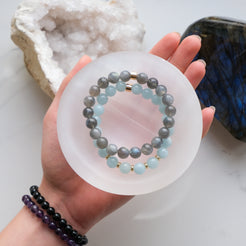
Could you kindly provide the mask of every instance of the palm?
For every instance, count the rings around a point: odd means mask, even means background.
[[[44,174],[43,180],[40,188],[44,191],[47,198],[53,200],[57,203],[58,208],[63,212],[63,216],[71,219],[70,223],[78,228],[85,233],[93,224],[125,203],[133,197],[129,196],[121,196],[104,192],[88,184],[75,173],[68,164],[64,157],[59,145],[56,128],[56,119],[58,106],[61,95],[67,84],[76,72],[86,65],[90,60],[87,56],[78,63],[74,69],[64,81],[61,87],[49,109],[45,117],[44,121],[42,159]],[[205,72],[205,66],[200,62],[195,62],[191,63],[193,59],[200,47],[200,42],[198,38],[194,37],[190,37],[185,40],[179,46],[179,41],[180,37],[175,33],[165,36],[150,52],[168,60],[182,71],[190,81],[194,88],[198,85]],[[213,112],[208,108],[203,111],[204,134],[207,132],[213,118]],[[49,194],[56,194],[56,197],[52,196]]]

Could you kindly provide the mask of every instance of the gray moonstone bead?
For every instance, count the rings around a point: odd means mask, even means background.
[[[161,139],[162,138],[167,138],[169,136],[169,132],[168,128],[164,127],[160,128],[160,129],[158,133]]]
[[[90,107],[94,106],[95,102],[95,98],[92,96],[88,96],[84,98],[84,104],[86,107]]]
[[[151,145],[147,143],[143,144],[143,145],[141,149],[141,152],[145,155],[149,155],[153,152],[153,148],[152,145]]]
[[[128,149],[126,147],[123,147],[119,148],[118,152],[118,156],[123,159],[127,158],[128,157],[130,153]]]
[[[89,94],[94,97],[98,96],[100,93],[100,88],[96,85],[92,85],[89,90]]]
[[[167,92],[167,88],[163,85],[158,85],[155,90],[156,94],[156,95],[161,96],[162,96]]]
[[[168,116],[164,118],[163,122],[164,126],[167,126],[165,127],[170,128],[174,126],[175,122],[174,118],[170,117],[169,118]]]
[[[99,137],[96,142],[96,143],[98,147],[98,148],[102,149],[106,148],[108,144],[108,140],[104,137]]]
[[[102,77],[100,78],[99,78],[98,82],[97,82],[99,87],[102,88],[107,88],[109,84],[109,82],[107,78],[106,77]]]
[[[130,80],[131,76],[130,72],[125,70],[126,71],[122,71],[120,74],[120,79],[125,82]]]
[[[160,148],[162,143],[162,139],[159,137],[154,137],[151,142],[151,143],[153,147],[158,149],[159,148]]]
[[[118,150],[118,147],[114,144],[109,144],[106,149],[107,153],[108,153],[108,155],[112,156],[116,154]]]
[[[158,80],[155,78],[150,78],[147,82],[147,86],[151,89],[155,89],[158,85]]]
[[[97,120],[93,117],[89,118],[86,120],[86,126],[91,129],[95,128],[97,125]]]
[[[88,107],[86,107],[85,109],[84,107],[83,113],[84,117],[89,118],[91,118],[93,116],[94,112],[92,108]]]
[[[168,106],[170,106],[174,101],[174,99],[172,95],[168,94],[164,94],[162,98],[162,100],[163,104],[164,104]]]
[[[139,84],[143,84],[147,83],[148,79],[148,76],[144,73],[139,73],[138,75],[137,73],[136,79]]]
[[[137,147],[132,147],[130,150],[130,156],[133,158],[139,158],[141,155],[141,150]]]
[[[176,109],[173,105],[169,105],[171,106],[167,106],[165,109],[165,112],[167,116],[171,117],[175,115],[176,113]]]
[[[111,72],[108,76],[108,81],[114,84],[118,82],[119,80],[119,74],[115,72]]]
[[[97,138],[101,137],[101,133],[100,129],[96,128],[94,128],[90,131],[90,135],[92,139],[99,139]]]

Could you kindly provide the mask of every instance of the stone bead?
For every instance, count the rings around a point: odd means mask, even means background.
[[[160,113],[165,114],[165,111],[166,105],[165,105],[161,103],[161,106],[160,104],[159,109]]]
[[[92,108],[88,107],[84,108],[83,112],[83,116],[87,118],[91,118],[93,116],[94,112]]]
[[[106,95],[111,97],[115,95],[116,93],[116,88],[114,86],[110,85],[111,86],[108,86],[105,90]]]
[[[160,158],[166,158],[168,156],[168,152],[167,149],[162,147],[163,148],[158,149],[157,154]]]
[[[153,95],[153,93],[151,89],[147,88],[145,88],[142,93],[142,96],[146,99],[150,99]]]
[[[122,71],[120,74],[120,79],[125,82],[129,80],[130,80],[131,76],[130,72],[125,70],[126,71]]]
[[[61,215],[59,213],[55,213],[52,217],[54,221],[58,222],[59,221],[61,220]]]
[[[156,105],[158,105],[162,104],[161,99],[159,96],[155,95],[153,95],[151,99],[152,103]]]
[[[109,157],[107,160],[107,164],[110,168],[114,168],[117,167],[118,161],[119,160],[115,157]]]
[[[126,86],[125,82],[121,81],[120,81],[116,83],[116,89],[121,92],[124,91],[125,91],[126,87]]]
[[[146,168],[144,164],[142,163],[136,163],[134,166],[134,172],[137,174],[143,174],[145,172]]]
[[[158,133],[160,138],[164,139],[168,138],[169,134],[169,129],[165,127],[161,127],[163,128],[160,128]]]
[[[98,116],[94,116],[94,117],[97,121],[97,125],[98,127],[101,123],[101,118]]]
[[[26,206],[30,209],[34,204],[35,203],[30,200],[31,201],[27,202]]]
[[[53,230],[56,230],[57,228],[56,224],[54,223],[56,222],[51,221],[48,225],[49,228]]]
[[[108,144],[108,140],[104,137],[99,137],[97,140],[97,144],[98,148],[102,149],[106,148]]]
[[[108,81],[114,84],[118,82],[119,80],[119,74],[116,72],[111,72],[108,76]]]
[[[93,117],[89,118],[86,120],[86,126],[90,129],[92,129],[96,127],[97,126],[97,122],[95,118]]]
[[[170,106],[174,101],[174,99],[172,95],[169,94],[165,94],[162,96],[162,100],[163,104],[168,105],[166,106]]]
[[[65,219],[61,219],[59,222],[59,225],[61,228],[65,228],[67,225],[67,221]]]
[[[38,209],[37,213],[36,211],[36,216],[39,218],[43,218],[44,214],[44,212],[42,210]]]
[[[37,191],[33,193],[33,196],[36,200],[40,195],[41,194]]]
[[[139,158],[141,155],[141,150],[137,147],[132,147],[130,150],[130,156],[133,158]]]
[[[92,96],[88,96],[84,98],[84,105],[87,107],[93,107],[95,103],[95,98]]]
[[[99,156],[103,158],[106,158],[108,154],[107,153],[106,149],[105,148],[103,149],[99,149],[98,152]]]
[[[62,229],[58,227],[55,231],[55,232],[59,237],[62,233]]]
[[[139,84],[143,84],[147,83],[148,79],[148,76],[144,73],[139,73],[136,77],[136,79]]]
[[[108,102],[108,98],[106,94],[102,93],[97,97],[97,102],[101,105],[103,105],[107,103]]]
[[[165,139],[163,139],[163,143],[162,143],[161,147],[165,148],[169,148],[167,147],[171,146],[172,142],[172,139],[169,137]]]
[[[167,92],[167,88],[163,85],[158,85],[155,90],[156,94],[156,95],[161,96],[162,96]]]
[[[156,78],[150,78],[147,82],[147,86],[151,89],[155,89],[158,85],[159,82],[158,81]]]
[[[34,213],[36,213],[38,210],[38,206],[34,204],[35,205],[31,206],[30,210]]]
[[[38,204],[42,204],[45,200],[43,196],[40,195],[36,200]]]
[[[153,147],[158,149],[159,148],[160,148],[162,143],[162,139],[159,137],[154,137],[151,142],[151,143]]]
[[[107,146],[107,150],[106,148],[108,155],[110,155],[111,156],[116,154],[118,150],[118,147],[114,144],[110,144]]]
[[[129,173],[131,170],[131,165],[129,163],[125,162],[123,163],[121,163],[119,167],[120,171],[125,174]]]
[[[99,139],[97,138],[101,137],[101,133],[100,129],[96,128],[94,128],[90,131],[90,135],[92,139]]]
[[[42,220],[45,224],[49,224],[50,223],[50,219],[48,215],[44,215]]]
[[[70,234],[71,233],[73,229],[71,225],[67,224],[64,229],[64,232],[68,234],[69,236]]]
[[[142,86],[138,84],[134,84],[133,86],[132,84],[132,90],[131,90],[133,94],[137,95],[141,94],[143,90]]]
[[[175,115],[176,113],[176,109],[173,105],[169,105],[171,106],[167,106],[165,109],[165,112],[167,116],[171,117]]]
[[[62,233],[64,234],[61,234],[60,238],[64,241],[68,240],[68,235],[66,233]]]
[[[174,126],[175,122],[174,118],[170,117],[169,118],[168,116],[164,118],[163,122],[164,126],[167,126],[165,127],[170,128]]]
[[[154,157],[150,157],[147,161],[148,167],[152,169],[158,168],[156,167],[160,164],[159,163],[158,159]]]
[[[151,145],[147,143],[143,144],[143,145],[141,149],[141,152],[145,155],[149,155],[153,152],[153,148],[152,145]]]
[[[55,209],[53,207],[49,207],[47,210],[47,214],[49,215],[53,215],[55,213]]]
[[[89,90],[89,94],[94,97],[98,96],[100,93],[100,88],[96,85],[92,85]]]
[[[99,78],[99,79],[97,83],[100,89],[101,88],[107,88],[109,84],[109,82],[107,78],[103,77]]]
[[[118,152],[118,156],[123,159],[127,158],[129,156],[130,152],[126,147],[122,147],[120,148],[119,148]]]
[[[93,109],[94,110],[94,114],[97,116],[99,116],[103,114],[104,112],[104,107],[102,105],[98,104],[99,105],[95,105]]]

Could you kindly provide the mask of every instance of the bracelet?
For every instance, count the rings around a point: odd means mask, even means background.
[[[176,108],[172,105],[174,101],[173,95],[167,94],[167,88],[163,85],[159,85],[157,78],[150,78],[144,73],[131,73],[127,71],[124,71],[119,74],[115,72],[111,72],[108,76],[108,78],[104,77],[99,78],[97,85],[92,85],[89,90],[89,96],[84,97],[84,105],[86,106],[83,111],[83,116],[86,117],[86,126],[90,129],[90,135],[93,140],[94,138],[94,145],[99,148],[98,152],[101,157],[106,158],[107,164],[110,168],[118,167],[122,173],[128,173],[133,170],[137,174],[143,174],[148,167],[152,169],[156,168],[160,159],[166,158],[168,154],[167,147],[171,145],[171,140],[170,135],[172,134],[175,121],[173,117],[176,113]],[[102,129],[98,127],[101,121],[100,117],[104,112],[104,106],[108,101],[108,97],[111,97],[115,95],[117,91],[121,92],[126,91],[130,91],[136,95],[142,94],[145,99],[151,99],[152,103],[159,106],[160,112],[164,114],[163,119],[163,125],[158,132],[158,136],[152,139],[151,143],[144,143],[141,148],[135,146],[129,149],[125,147],[118,148],[115,144],[109,144],[107,138],[102,136]],[[119,158],[124,159],[130,157],[134,159],[140,158],[141,154],[147,155],[151,155],[154,149],[158,149],[155,157],[151,157],[144,163],[136,163],[135,165],[131,165],[127,162],[119,162],[117,157],[113,156],[117,154]],[[125,83],[131,79],[135,79],[138,83],[132,85]],[[147,88],[143,89],[142,84],[147,84]],[[105,89],[105,93],[101,93],[101,89]],[[151,89],[156,90],[154,95]],[[108,84],[110,83],[115,84],[115,86]],[[97,99],[98,104],[95,103]]]
[[[55,209],[49,205],[49,204],[45,199],[40,193],[38,190],[38,186],[34,185],[30,187],[30,193],[42,209],[37,206],[31,199],[28,195],[23,196],[22,200],[27,207],[34,213],[35,213],[37,217],[41,218],[45,224],[48,224],[49,228],[55,231],[57,235],[59,235],[60,236],[62,240],[66,241],[69,245],[73,245],[75,246],[80,245],[84,245],[88,243],[88,240],[86,236],[80,234],[70,225],[67,222],[64,218],[61,218],[61,215],[55,211]],[[44,213],[43,209],[46,210],[47,215]]]

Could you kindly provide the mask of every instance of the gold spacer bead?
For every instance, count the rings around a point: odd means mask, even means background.
[[[159,160],[162,159],[157,155],[155,155],[155,158]]]
[[[118,162],[117,164],[117,168],[119,168],[121,164],[121,162]]]
[[[136,79],[137,77],[137,73],[135,72],[131,72],[131,77],[132,79]]]
[[[111,156],[109,155],[107,155],[106,158],[107,159]]]
[[[148,168],[148,164],[146,163],[144,163],[145,167]]]
[[[131,165],[131,171],[134,171],[134,165]]]
[[[132,85],[128,84],[126,84],[126,90],[127,92],[131,92],[132,88]]]

